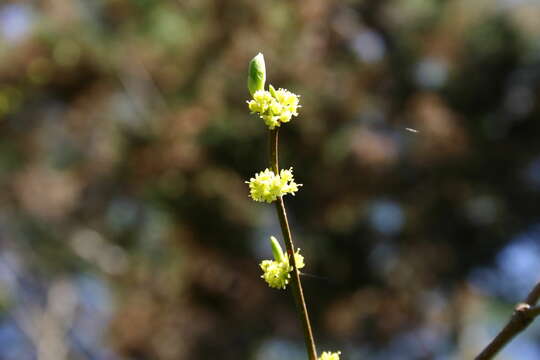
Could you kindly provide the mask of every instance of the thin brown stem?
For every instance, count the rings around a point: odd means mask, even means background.
[[[294,246],[288,221],[284,202],[281,196],[275,203],[277,213],[284,239],[289,261],[293,268],[292,272],[291,287],[295,300],[297,309],[300,316],[303,328],[306,347],[309,356],[309,360],[317,360],[317,353],[306,304],[300,278],[300,273],[297,267],[294,255]],[[278,161],[278,129],[270,130],[269,143],[269,160],[272,171],[277,175],[279,170]]]
[[[528,295],[524,302],[520,303],[516,306],[510,319],[506,325],[497,335],[475,359],[476,360],[485,360],[492,359],[517,335],[526,329],[540,313],[540,308],[535,306],[540,298],[540,281]]]

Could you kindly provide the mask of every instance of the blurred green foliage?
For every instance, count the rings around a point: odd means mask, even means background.
[[[471,358],[490,337],[473,326],[499,326],[490,316],[509,314],[509,308],[495,309],[497,299],[514,302],[531,283],[509,297],[500,288],[480,287],[472,279],[478,269],[492,269],[501,251],[536,224],[540,185],[540,131],[538,97],[540,74],[540,5],[535,2],[440,0],[328,1],[106,0],[93,1],[57,0],[28,2],[11,1],[0,3],[0,242],[2,254],[16,256],[25,274],[45,292],[56,283],[90,273],[104,283],[111,293],[110,314],[100,339],[120,359],[293,359],[301,337],[291,297],[265,287],[257,262],[272,255],[266,238],[280,233],[271,207],[251,202],[244,181],[266,166],[266,128],[247,108],[247,62],[260,51],[266,56],[268,82],[301,94],[301,115],[281,130],[281,165],[294,166],[296,179],[304,185],[296,197],[286,200],[296,241],[306,258],[306,271],[325,279],[305,278],[306,295],[321,349],[342,349],[346,359],[408,359]],[[19,295],[0,293],[2,314],[12,311]],[[83,359],[69,343],[66,358]],[[50,301],[37,301],[44,310],[56,306]]]

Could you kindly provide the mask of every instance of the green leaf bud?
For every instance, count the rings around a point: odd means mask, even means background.
[[[273,236],[271,236],[270,239],[272,250],[275,260],[279,262],[284,262],[286,258],[285,257],[282,249],[277,239]]]
[[[256,91],[260,90],[264,90],[265,83],[266,79],[266,73],[264,57],[262,53],[259,53],[249,62],[248,79],[247,83],[250,94],[253,96]]]

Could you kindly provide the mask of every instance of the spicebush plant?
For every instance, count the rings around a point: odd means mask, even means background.
[[[282,125],[290,122],[292,118],[298,116],[299,102],[299,96],[283,88],[276,89],[271,85],[265,90],[266,72],[264,57],[260,52],[249,62],[248,79],[247,85],[252,98],[248,103],[249,110],[260,117],[269,130],[269,167],[258,173],[248,181],[251,199],[258,202],[274,203],[279,220],[286,250],[285,254],[276,236],[269,237],[274,259],[262,261],[260,265],[263,272],[262,277],[271,288],[283,290],[290,284],[295,299],[297,312],[302,323],[307,353],[310,360],[339,360],[341,352],[324,352],[318,359],[316,347],[301,282],[299,269],[305,266],[304,259],[299,249],[295,250],[285,208],[283,197],[288,194],[294,195],[302,185],[295,182],[292,167],[280,170],[278,163],[278,132]]]

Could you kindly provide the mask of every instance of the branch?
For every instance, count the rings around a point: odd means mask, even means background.
[[[488,360],[494,358],[500,350],[504,347],[517,335],[523,331],[533,322],[536,317],[540,315],[540,307],[536,306],[536,305],[540,298],[540,282],[536,284],[536,285],[528,295],[524,302],[517,304],[511,317],[507,324],[487,346],[474,360]]]
[[[294,252],[294,246],[284,204],[283,198],[279,197],[275,204],[288,255],[289,261],[293,268],[292,272],[291,287],[293,293],[296,301],[296,306],[302,322],[306,347],[310,360],[317,360],[317,353],[306,304],[302,288],[300,277],[300,273],[297,267]],[[279,170],[278,163],[278,129],[270,130],[269,141],[269,158],[272,171],[277,175]]]

